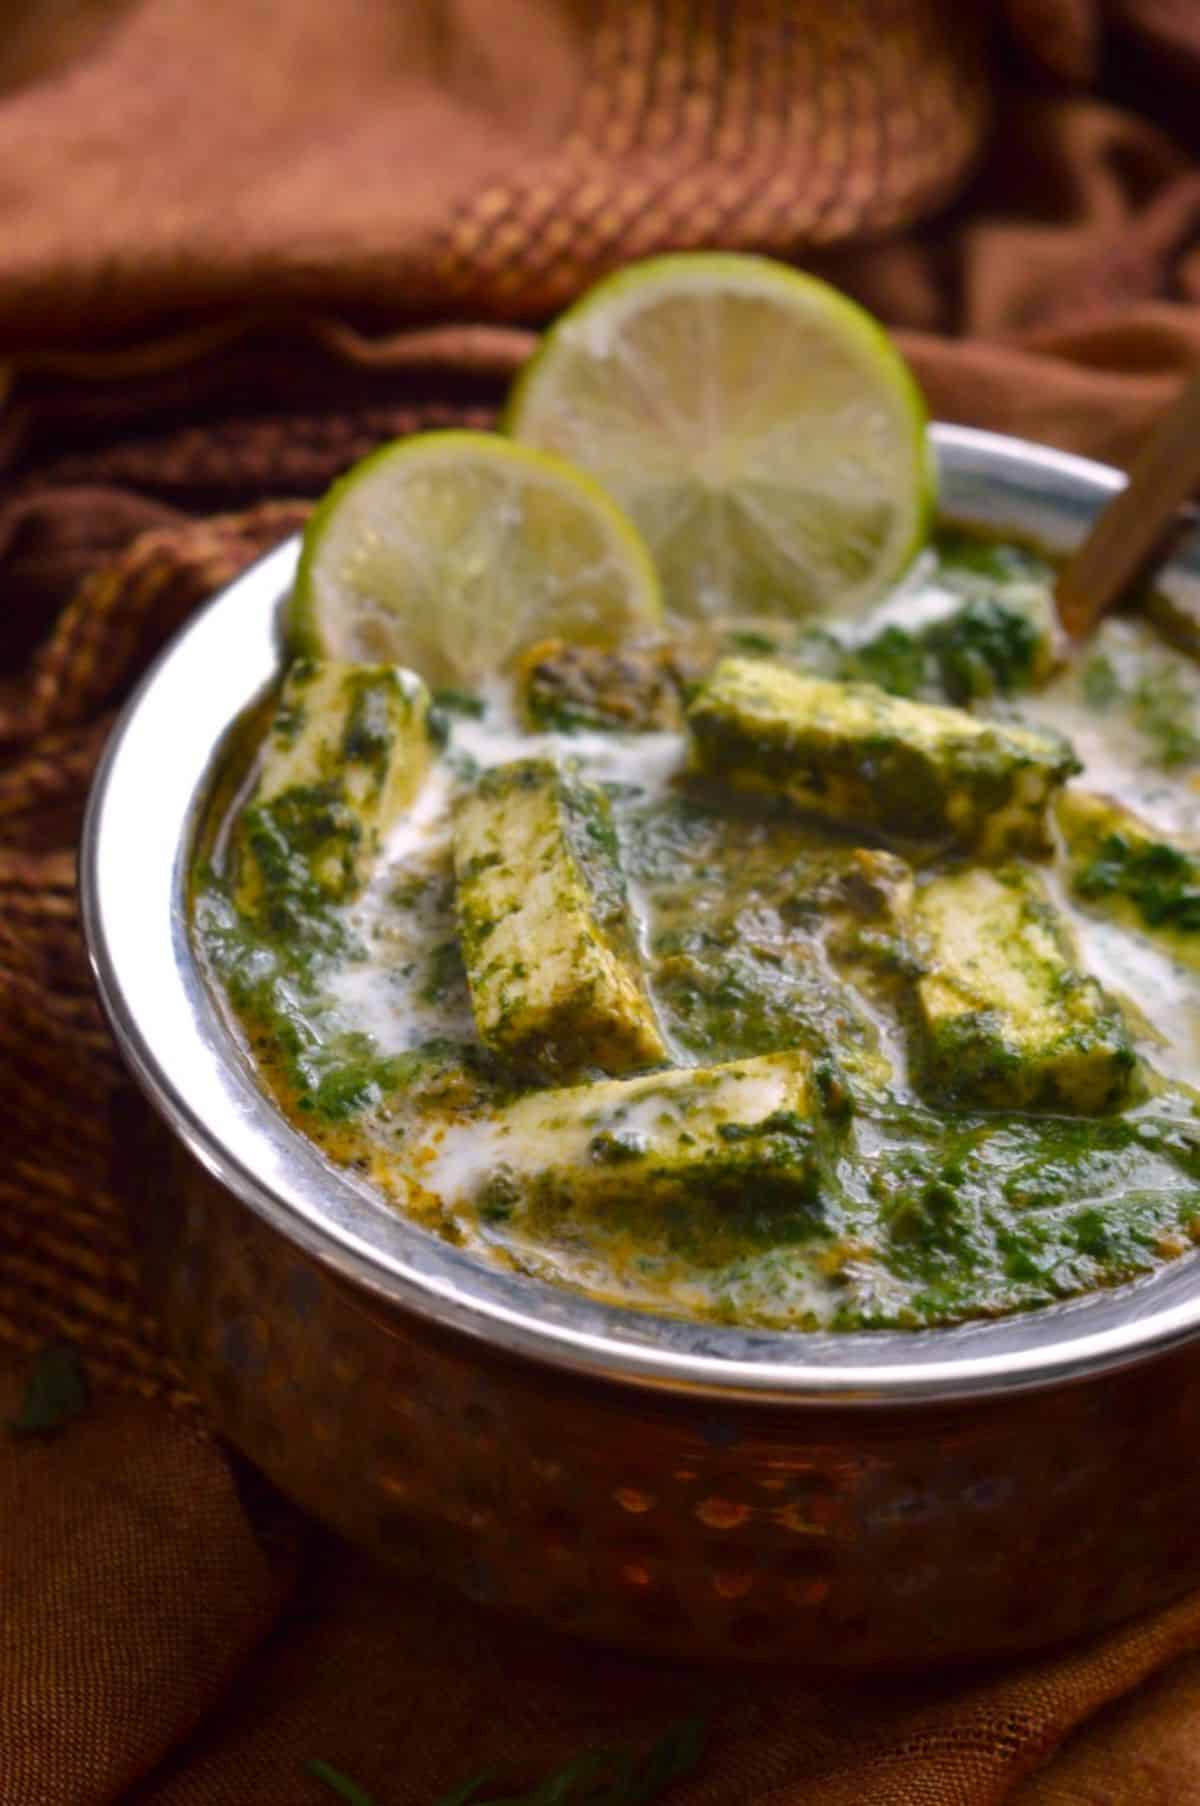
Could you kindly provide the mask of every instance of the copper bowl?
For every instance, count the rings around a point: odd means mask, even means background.
[[[304,1141],[267,1099],[204,980],[190,944],[184,887],[191,845],[233,724],[279,671],[278,612],[295,572],[295,541],[255,566],[192,621],[146,677],[113,736],[91,795],[82,856],[83,913],[97,982],[125,1060],[172,1132],[171,1155],[145,1215],[146,1276],[181,1363],[221,1429],[293,1499],[367,1549],[439,1572],[473,1597],[606,1641],[688,1657],[793,1660],[847,1667],[906,1666],[1034,1648],[1124,1618],[1199,1583],[1200,1267],[1192,1255],[1135,1284],[1029,1314],[951,1330],[843,1335],[745,1331],[610,1307],[478,1261],[397,1216]],[[1066,550],[1122,479],[1110,469],[1001,436],[937,427],[944,512]],[[1191,540],[1162,578],[1183,609],[1200,597],[1200,539]]]

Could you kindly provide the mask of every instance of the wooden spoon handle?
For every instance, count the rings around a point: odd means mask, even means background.
[[[1065,631],[1073,640],[1083,639],[1117,603],[1157,550],[1181,505],[1191,497],[1200,483],[1200,375],[1197,371],[1157,425],[1131,465],[1128,484],[1105,505],[1082,544],[1061,571],[1056,587],[1057,608]]]

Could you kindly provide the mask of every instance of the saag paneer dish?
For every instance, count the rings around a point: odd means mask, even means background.
[[[923,413],[903,364],[876,326],[825,286],[750,257],[664,258],[604,283],[552,329],[497,434],[427,434],[385,449],[336,485],[309,527],[288,619],[291,662],[245,732],[215,801],[193,875],[194,934],[264,1084],[303,1133],[399,1212],[482,1257],[613,1302],[747,1326],[845,1330],[933,1326],[1028,1309],[1145,1274],[1200,1241],[1200,682],[1178,622],[1160,608],[1122,614],[1069,654],[1055,622],[1052,565],[1040,552],[933,519]]]

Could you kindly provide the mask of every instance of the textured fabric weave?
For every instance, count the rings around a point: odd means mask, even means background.
[[[986,1806],[1176,1806],[1200,1795],[1200,1599],[1084,1647],[1006,1672],[860,1685],[785,1675],[686,1673],[580,1649],[449,1600],[418,1576],[385,1578],[305,1524],[214,1441],[139,1294],[127,1216],[130,1098],[94,1003],[75,916],[74,851],[87,783],[116,706],[152,653],[201,599],[296,526],[329,478],[385,437],[428,424],[488,424],[542,317],[605,268],[656,248],[715,244],[762,248],[829,275],[897,326],[936,413],[1123,461],[1200,356],[1200,19],[1184,0],[1012,0],[993,8],[917,0],[433,0],[422,6],[323,0],[9,0],[0,34],[0,1128],[0,1420],[15,1416],[31,1358],[49,1340],[79,1347],[92,1393],[88,1412],[54,1439],[0,1437],[0,1806],[307,1802],[333,1797],[302,1766],[317,1756],[348,1772],[384,1806],[425,1806],[465,1774],[487,1767],[525,1783],[594,1741],[646,1739],[696,1704],[710,1712],[709,1754],[673,1797],[696,1806]]]

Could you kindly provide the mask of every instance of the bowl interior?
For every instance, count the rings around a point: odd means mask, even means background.
[[[991,1323],[938,1330],[841,1334],[740,1330],[611,1307],[479,1261],[405,1220],[317,1153],[265,1096],[206,985],[191,946],[185,910],[185,882],[191,846],[230,727],[279,670],[278,612],[294,576],[299,543],[293,539],[254,566],[195,617],[150,670],[122,716],[97,775],[85,827],[81,874],[85,928],[97,981],[122,1051],[147,1094],[198,1160],[254,1210],[333,1268],[403,1307],[522,1355],[615,1380],[781,1402],[911,1403],[1039,1386],[1130,1362],[1184,1341],[1200,1326],[1200,1263],[1191,1255],[1132,1285]],[[1104,466],[996,435],[942,425],[934,429],[944,515],[1033,538],[1053,550],[1069,550],[1123,477]],[[1200,533],[1191,533],[1159,581],[1168,592],[1200,609]]]

